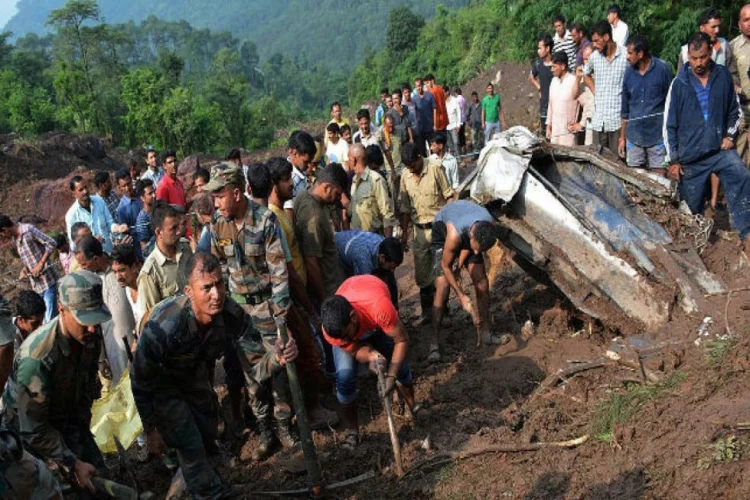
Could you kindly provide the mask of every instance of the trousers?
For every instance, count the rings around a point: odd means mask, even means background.
[[[336,395],[340,404],[350,404],[355,401],[357,394],[357,371],[358,365],[355,359],[341,347],[333,346],[333,355],[336,372]],[[394,340],[379,330],[374,330],[365,334],[361,341],[368,344],[390,361],[392,357],[394,348]],[[397,381],[403,385],[410,385],[414,379],[407,361],[403,362],[397,374]]]
[[[750,234],[750,174],[736,150],[724,150],[695,162],[681,165],[684,173],[680,182],[680,196],[688,205],[693,214],[703,213],[705,201],[710,186],[709,182],[710,174],[714,173],[718,176],[723,186],[728,207],[732,227],[740,233],[740,239],[744,241]]]
[[[158,401],[154,408],[156,426],[166,445],[176,451],[188,491],[193,499],[216,499],[225,497],[226,489],[213,465],[219,456],[219,449],[217,444],[218,412],[218,404],[214,391],[197,391],[183,396],[179,399],[171,397]]]

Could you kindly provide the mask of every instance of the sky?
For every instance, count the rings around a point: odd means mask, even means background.
[[[16,5],[19,0],[0,0],[0,30],[4,27],[12,16],[17,12]]]

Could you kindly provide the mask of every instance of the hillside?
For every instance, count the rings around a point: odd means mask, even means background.
[[[278,52],[291,56],[302,56],[330,67],[349,68],[361,60],[367,47],[378,48],[384,45],[388,14],[392,8],[404,5],[403,0],[387,0],[356,2],[341,0],[324,0],[313,2],[302,0],[225,0],[216,3],[191,0],[158,1],[136,0],[125,2],[114,0],[99,0],[101,13],[108,23],[139,22],[152,15],[164,20],[185,20],[195,27],[228,32],[242,40],[251,40],[256,44],[262,57]],[[18,12],[5,27],[17,37],[32,32],[41,33],[47,30],[45,24],[49,12],[64,5],[66,0],[20,0],[17,6]],[[470,0],[424,0],[409,6],[413,11],[425,17],[433,17],[438,3],[452,9],[468,4]]]

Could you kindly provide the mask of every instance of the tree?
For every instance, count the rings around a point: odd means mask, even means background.
[[[91,52],[95,43],[94,32],[83,24],[92,21],[100,21],[99,9],[95,0],[68,0],[65,6],[50,13],[47,23],[57,29],[58,50],[60,59],[67,62],[71,77],[75,74],[75,78],[64,78],[58,79],[63,85],[63,95],[67,97],[70,103],[74,92],[84,92],[92,105],[86,107],[78,106],[79,124],[84,132],[88,130],[89,120],[93,125],[94,129],[99,129],[99,122],[96,113],[96,103],[97,97],[92,78],[92,69]]]
[[[389,16],[386,37],[386,47],[388,51],[395,56],[399,56],[416,49],[420,31],[425,23],[424,18],[414,13],[407,6],[401,6],[391,10]]]

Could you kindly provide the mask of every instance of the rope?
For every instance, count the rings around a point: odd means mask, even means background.
[[[629,123],[647,119],[652,118],[659,116],[663,116],[664,112],[658,112],[660,113],[655,113],[634,118],[631,118],[626,121]],[[588,126],[582,130],[578,131],[570,131],[560,134],[553,135],[548,138],[550,139],[569,135],[573,135],[583,133],[590,129],[592,130],[594,129]]]

